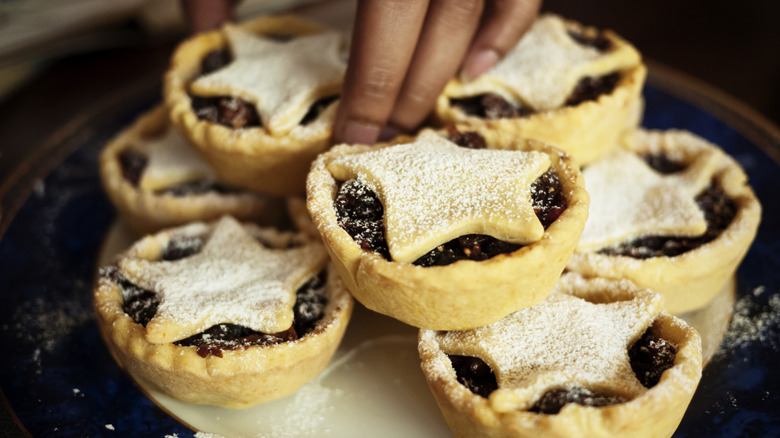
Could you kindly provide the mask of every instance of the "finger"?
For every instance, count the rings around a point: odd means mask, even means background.
[[[182,0],[181,3],[190,28],[190,33],[196,33],[216,28],[233,19],[233,7],[236,1],[232,0]]]
[[[349,61],[338,111],[334,126],[334,138],[337,142],[356,143],[374,143],[388,119],[413,55],[426,13],[429,0],[363,0],[358,3]]]
[[[479,24],[484,5],[484,0],[433,0],[429,6],[423,29],[408,71],[390,118],[391,125],[406,130],[411,130],[421,123],[434,107],[436,99],[448,81],[455,75],[463,60]]]
[[[530,27],[538,14],[541,0],[496,0],[488,3],[485,12],[482,23],[464,59],[461,76],[466,82],[479,76],[491,68],[514,47],[522,36]]]

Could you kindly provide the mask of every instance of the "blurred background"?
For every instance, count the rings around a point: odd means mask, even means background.
[[[178,0],[0,0],[0,181],[4,180],[25,155],[54,131],[98,99],[141,79],[161,77],[174,47],[187,33]],[[780,2],[753,0],[738,2],[719,0],[666,0],[644,1],[607,0],[545,0],[542,8],[590,25],[612,29],[636,45],[648,60],[668,66],[720,89],[753,107],[776,124],[780,124],[780,27],[777,23],[780,12]],[[243,18],[291,7],[316,7],[317,1],[245,0],[238,5],[237,16]]]

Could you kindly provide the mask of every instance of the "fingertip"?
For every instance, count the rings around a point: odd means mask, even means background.
[[[467,82],[476,78],[496,65],[500,59],[512,50],[520,40],[524,33],[530,28],[538,14],[541,0],[523,0],[521,1],[505,1],[489,2],[476,35],[473,40],[468,54],[464,59],[461,71],[461,80]]]
[[[381,131],[381,127],[375,124],[352,120],[347,120],[343,125],[339,132],[336,133],[335,140],[337,143],[358,144],[374,144],[379,137]]]
[[[190,33],[197,33],[215,29],[221,26],[225,23],[233,20],[233,7],[238,1],[222,0],[181,0],[181,4],[184,10],[189,26]]]
[[[402,130],[390,125],[385,125],[380,132],[377,140],[384,142],[389,141],[402,134],[404,134]]]
[[[483,74],[495,66],[500,61],[500,56],[498,52],[492,49],[483,49],[481,50],[471,51],[464,60],[463,66],[460,73],[461,80],[464,82],[470,82]]]

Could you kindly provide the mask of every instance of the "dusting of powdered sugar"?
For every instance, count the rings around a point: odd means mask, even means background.
[[[316,436],[318,431],[328,421],[328,413],[334,409],[330,403],[334,397],[339,395],[342,391],[338,389],[333,389],[323,386],[319,380],[298,389],[293,395],[294,401],[285,407],[283,416],[284,420],[279,424],[274,424],[269,433],[258,434],[256,438],[290,438],[312,436]],[[300,406],[306,406],[306,409],[301,409]]]
[[[555,387],[562,387],[573,383],[588,387],[608,388],[611,393],[629,399],[644,393],[646,389],[637,379],[631,367],[627,349],[650,325],[661,310],[661,299],[655,294],[641,292],[633,298],[597,304],[556,290],[544,302],[509,315],[497,323],[469,330],[436,333],[438,344],[444,353],[479,357],[490,365],[495,373],[499,387],[513,391],[517,396],[520,409],[526,409],[534,402],[533,397]]]
[[[579,251],[596,248],[644,235],[661,235],[694,236],[704,234],[707,225],[704,216],[695,199],[710,183],[722,160],[722,154],[713,148],[704,150],[683,171],[670,174],[662,174],[654,170],[635,153],[618,148],[612,151],[603,159],[587,167],[583,172],[586,189],[590,196],[590,208],[589,217],[578,244]]]
[[[745,346],[749,344],[756,343],[770,348],[776,351],[780,349],[780,294],[772,294],[766,300],[766,304],[759,303],[767,294],[765,286],[759,286],[749,293],[742,296],[735,302],[730,325],[722,341],[716,356]]]
[[[340,89],[346,66],[340,55],[344,40],[343,34],[332,31],[300,36],[283,42],[250,33],[236,26],[226,26],[224,31],[229,41],[234,58],[232,62],[223,68],[198,78],[191,85],[194,92],[203,95],[229,94],[243,97],[254,104],[265,127],[274,134],[284,134],[295,128],[317,100]]]
[[[510,102],[531,108],[537,111],[553,110],[562,106],[582,76],[601,76],[639,64],[640,60],[639,55],[634,49],[622,44],[611,50],[603,53],[592,47],[584,46],[572,38],[564,21],[558,16],[547,14],[538,18],[516,46],[493,68],[478,78],[468,82],[452,82],[445,91],[449,96],[464,97],[487,93],[499,93]]]
[[[355,178],[365,183],[381,200],[385,213],[385,234],[392,260],[403,263],[410,263],[437,246],[464,234],[486,234],[511,243],[528,244],[539,240],[545,232],[531,205],[530,187],[550,166],[550,159],[545,153],[516,151],[463,148],[432,131],[424,131],[412,142],[356,154],[347,154],[333,158],[327,166],[328,171],[338,180],[345,181]]]
[[[147,190],[155,190],[194,180],[202,179],[212,181],[216,179],[214,171],[192,148],[177,130],[169,127],[164,134],[156,137],[139,140],[135,146],[149,158],[140,181],[140,187]]]
[[[88,323],[93,317],[91,308],[75,301],[67,300],[49,300],[42,298],[36,298],[32,300],[22,303],[15,311],[9,322],[2,324],[2,329],[15,333],[17,338],[29,345],[36,345],[30,359],[36,374],[41,374],[43,370],[42,357],[44,353],[53,353],[67,344],[67,340],[74,331]]]
[[[234,218],[224,217],[215,226],[211,236],[201,251],[189,257],[173,261],[151,261],[134,257],[119,258],[118,266],[123,276],[138,287],[156,292],[160,300],[156,314],[146,326],[146,339],[154,343],[168,343],[191,336],[217,324],[230,323],[243,326],[266,333],[276,333],[287,329],[292,323],[296,289],[322,267],[327,256],[321,244],[313,242],[289,249],[269,249],[263,245],[239,223]]]

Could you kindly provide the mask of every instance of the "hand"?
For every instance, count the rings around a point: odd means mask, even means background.
[[[410,131],[421,124],[434,107],[438,96],[448,81],[460,70],[461,77],[467,80],[475,78],[491,68],[511,49],[530,26],[538,13],[541,0],[359,0],[349,61],[334,130],[334,140],[338,142],[371,144],[381,137],[388,138],[402,131]]]
[[[421,124],[434,107],[437,98],[448,81],[459,71],[464,80],[476,78],[496,64],[517,42],[534,21],[542,0],[358,0],[358,4],[348,67],[333,132],[335,142],[372,144],[380,137],[388,138],[403,131],[410,131]],[[241,0],[181,0],[193,33],[212,29],[232,19],[234,6]]]
[[[185,14],[187,22],[190,28],[192,34],[218,28],[226,22],[233,20],[233,12],[234,6],[241,0],[181,0],[181,4]]]

